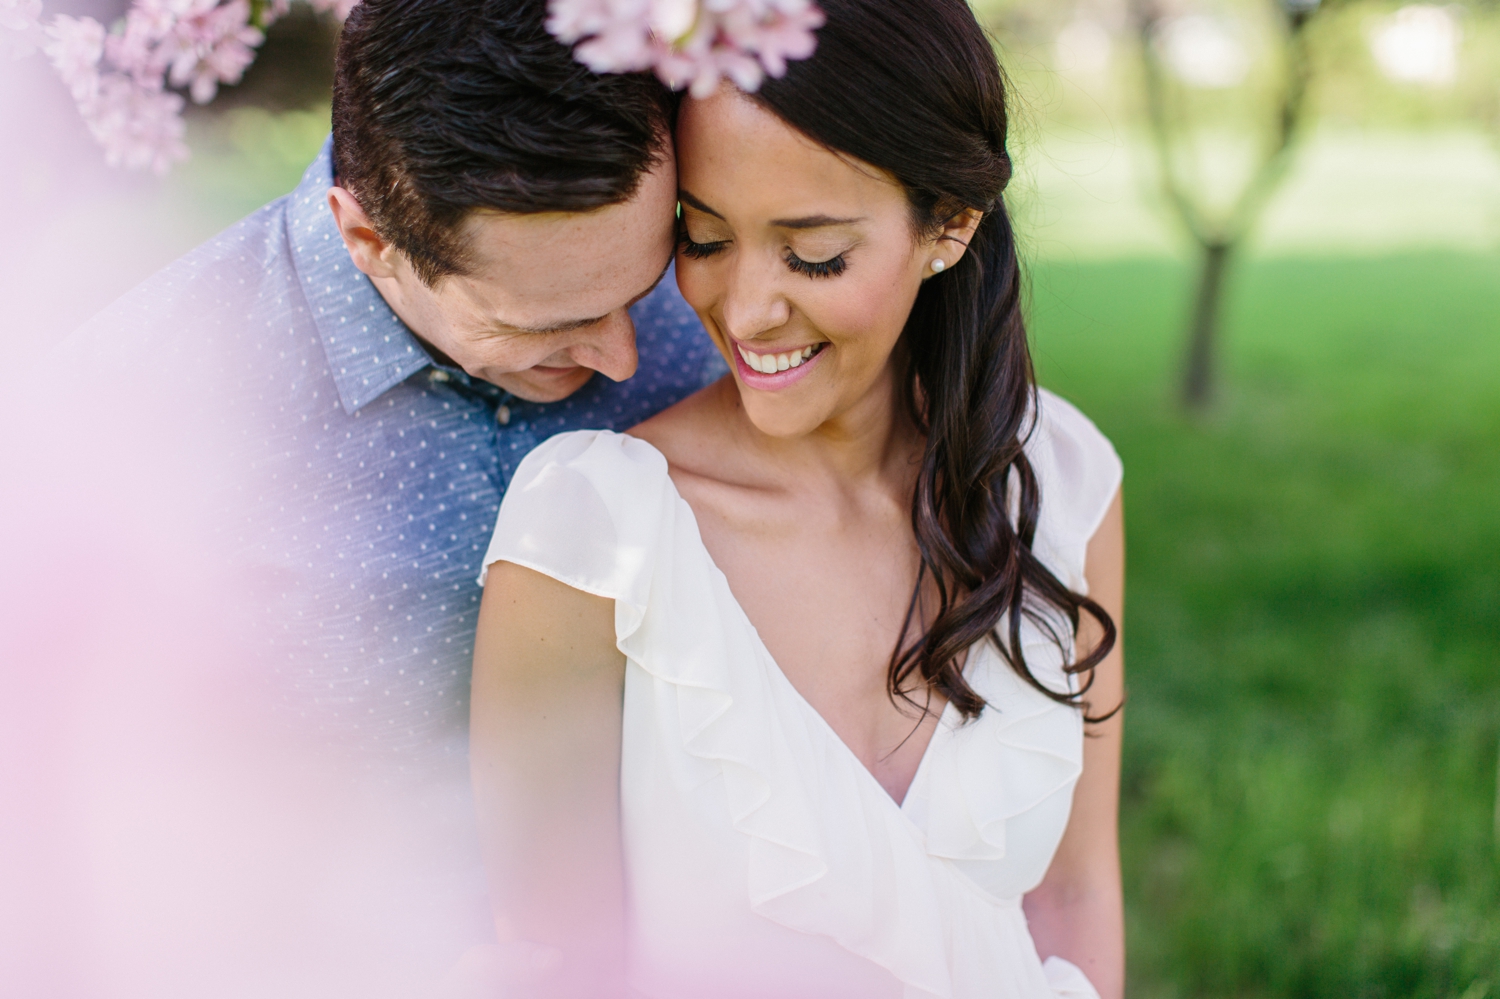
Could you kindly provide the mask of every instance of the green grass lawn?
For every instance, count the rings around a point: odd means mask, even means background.
[[[1434,253],[1377,259],[1247,261],[1230,293],[1222,402],[1207,419],[1184,419],[1172,401],[1189,272],[1167,261],[1040,264],[1033,273],[1034,339],[1041,381],[1079,403],[1113,439],[1125,461],[1129,547],[1127,641],[1130,687],[1123,826],[1133,997],[1500,997],[1500,818],[1496,806],[1500,682],[1500,256]]]

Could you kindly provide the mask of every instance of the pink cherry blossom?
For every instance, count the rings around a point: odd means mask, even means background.
[[[169,67],[169,78],[172,86],[187,86],[195,103],[206,104],[214,98],[220,83],[236,84],[254,59],[254,50],[265,38],[260,30],[249,25],[250,7],[248,0],[234,0],[221,4],[216,0],[189,0],[176,23],[157,50]]]
[[[94,137],[105,150],[106,161],[111,165],[135,169],[150,169],[159,175],[167,172],[173,164],[188,158],[188,151],[182,140],[184,125],[181,115],[184,99],[176,93],[142,87],[123,73],[109,73],[100,79],[98,90],[94,97],[79,107]]]
[[[811,56],[816,46],[815,30],[825,22],[822,13],[807,0],[781,0],[766,3],[763,11],[752,10],[757,4],[744,3],[722,14],[722,29],[738,49],[756,53],[768,76],[778,77],[785,74],[787,61],[804,59]]]
[[[138,85],[151,89],[159,89],[163,86],[166,61],[160,50],[162,41],[170,34],[175,24],[175,15],[161,3],[144,0],[128,11],[121,28],[110,34],[105,43],[106,56],[113,67],[132,76]]]
[[[163,30],[170,30],[175,22],[154,6],[143,4],[130,12],[120,33],[107,37],[102,25],[90,18],[56,17],[49,28],[46,53],[71,91],[85,124],[104,150],[108,164],[164,173],[172,164],[188,156],[183,142],[182,96],[164,90],[158,43]]]
[[[613,27],[594,35],[576,47],[575,52],[576,58],[597,73],[614,72],[627,72],[651,68],[658,55],[649,35],[644,35],[627,28]]]
[[[99,65],[104,52],[105,30],[100,23],[89,17],[77,18],[59,14],[47,30],[48,42],[43,46],[43,50],[54,66],[76,101],[88,100],[98,91],[100,73]]]
[[[658,45],[649,28],[652,0],[554,0],[549,6],[548,31],[567,44],[583,41],[575,50],[575,57],[596,72],[626,72],[650,68],[657,57]]]
[[[627,28],[635,28],[644,22],[649,12],[650,0],[550,0],[548,9],[547,30],[562,42],[569,44],[606,31],[617,24]]]
[[[744,91],[757,90],[766,74],[777,78],[785,73],[788,60],[807,58],[816,47],[815,29],[823,24],[823,15],[810,0],[549,0],[548,30],[565,44],[576,44],[574,56],[595,72],[629,72],[650,68],[673,89],[688,88],[694,97],[708,96],[727,78]]]
[[[126,15],[108,32],[93,18],[54,17],[45,50],[78,104],[79,111],[112,164],[161,172],[188,155],[183,143],[182,96],[170,88],[184,88],[198,104],[212,101],[220,85],[238,83],[264,39],[263,28],[288,12],[291,0],[267,0],[253,9],[250,0],[134,0]],[[357,0],[307,0],[312,7],[344,17]],[[0,14],[22,6],[33,17],[41,0],[0,0]],[[250,23],[254,9],[259,11],[259,24]]]

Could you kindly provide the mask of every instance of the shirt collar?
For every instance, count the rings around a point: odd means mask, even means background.
[[[333,182],[330,138],[307,170],[287,205],[288,234],[292,258],[328,361],[345,412],[351,414],[432,363],[428,354],[363,273],[354,266],[328,207],[327,193]]]

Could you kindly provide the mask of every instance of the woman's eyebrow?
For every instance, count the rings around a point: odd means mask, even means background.
[[[685,190],[679,190],[679,199],[699,211],[703,212],[721,220],[725,220],[721,214],[714,210]]]
[[[825,215],[815,215],[793,219],[776,219],[769,222],[772,227],[800,230],[834,226],[851,225],[864,221],[864,217],[842,218]]]
[[[771,220],[770,225],[777,228],[800,230],[855,224],[866,220],[862,217],[843,218],[820,214],[797,218]],[[679,190],[679,200],[700,211],[724,221],[722,215],[685,190]]]

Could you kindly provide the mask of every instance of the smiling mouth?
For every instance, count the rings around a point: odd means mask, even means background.
[[[736,344],[736,348],[746,364],[751,370],[764,374],[772,374],[798,367],[822,350],[826,343],[820,343],[780,353],[756,354]]]

